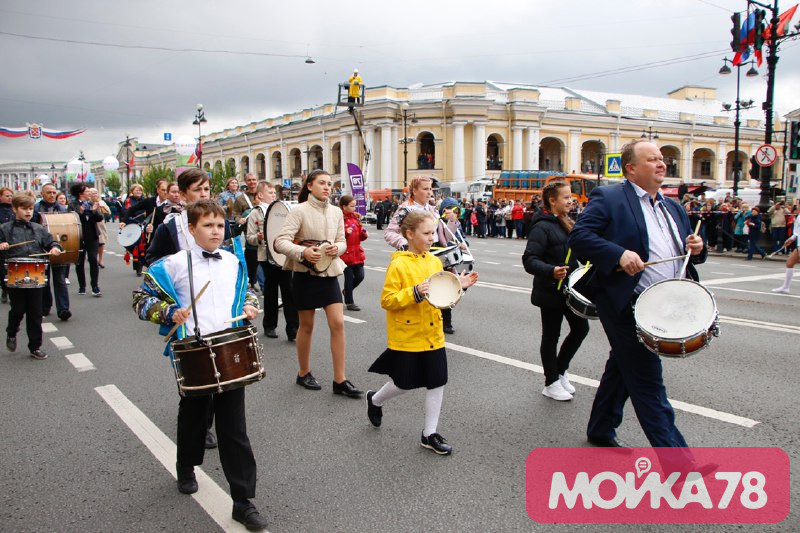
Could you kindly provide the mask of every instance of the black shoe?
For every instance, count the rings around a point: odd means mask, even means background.
[[[297,330],[290,330],[288,331],[287,332],[287,337],[289,342],[295,342],[297,334]]]
[[[58,314],[59,319],[63,321],[67,321],[71,318],[72,314],[69,310],[66,310]]]
[[[50,315],[51,311],[51,309],[47,309],[42,311],[42,316],[45,317]]]
[[[374,427],[380,427],[382,420],[382,407],[377,406],[372,403],[372,398],[376,393],[376,391],[369,390],[366,395],[367,411],[367,415],[370,422]]]
[[[81,295],[86,295],[86,289],[84,288],[79,288],[78,293],[76,294]]]
[[[271,329],[266,329],[264,333],[266,337],[271,338],[278,338],[278,334],[277,334],[275,329],[273,328],[269,328]]]
[[[194,468],[192,466],[184,467],[179,464],[176,464],[177,482],[177,486],[180,493],[187,494],[192,494],[197,492],[198,486],[194,472]]]
[[[309,390],[321,390],[321,386],[314,376],[310,372],[303,376],[296,376],[296,384],[300,385]]]
[[[205,449],[214,449],[218,447],[217,439],[211,431],[207,430],[205,441]]]
[[[603,438],[587,437],[588,442],[593,445],[599,447],[605,447],[616,448],[616,451],[623,453],[632,453],[633,449],[615,436],[610,438],[602,437]]]
[[[359,311],[362,309],[354,303],[352,304],[347,304],[346,306],[347,310],[354,311]]]
[[[355,387],[349,380],[344,380],[342,383],[333,382],[333,393],[343,395],[352,398],[359,398],[362,396],[363,392]]]
[[[454,334],[455,332],[452,326],[450,325],[445,325],[443,329],[445,334]]]
[[[241,502],[234,501],[232,513],[232,518],[236,521],[244,525],[249,531],[260,531],[266,529],[267,525],[267,521],[262,517],[256,507],[250,502],[246,500]]]
[[[40,360],[44,360],[48,358],[48,355],[39,348],[38,348],[34,350],[31,350],[30,355],[33,359]]]
[[[434,433],[425,438],[424,433],[421,438],[421,446],[431,450],[440,455],[449,455],[452,451],[452,446],[449,445],[444,437],[437,433]]]
[[[17,340],[15,336],[13,337],[7,337],[7,340],[6,345],[9,351],[14,353],[17,349]]]
[[[3,303],[8,303],[8,296],[7,292],[2,292],[2,295],[0,295],[0,302]]]
[[[96,287],[92,289],[92,295],[95,297],[100,297],[102,296],[102,292],[99,287]]]

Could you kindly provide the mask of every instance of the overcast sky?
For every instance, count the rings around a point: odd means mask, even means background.
[[[120,2],[77,0],[1,0],[0,13],[0,126],[19,127],[35,122],[57,130],[88,128],[86,133],[68,140],[0,138],[0,161],[65,161],[82,150],[93,161],[115,153],[116,143],[128,133],[144,142],[159,142],[164,132],[195,135],[192,124],[196,103],[206,105],[206,133],[335,100],[338,84],[357,66],[367,86],[387,85],[398,86],[454,80],[541,84],[659,96],[686,83],[717,87],[722,100],[735,99],[735,76],[718,76],[723,57],[730,56],[730,14],[747,6],[745,0],[597,0],[476,2],[472,1],[336,2],[317,0],[278,2],[188,0]],[[780,116],[800,106],[800,41],[782,43],[776,88],[776,108]],[[710,57],[610,76],[564,81],[598,72],[701,55]],[[763,101],[766,94],[766,61],[760,78],[742,78],[742,98]],[[120,45],[112,47],[22,38],[6,33]],[[137,46],[232,51],[238,54],[128,48]],[[305,65],[306,53],[317,63]],[[782,10],[794,4],[782,1]]]

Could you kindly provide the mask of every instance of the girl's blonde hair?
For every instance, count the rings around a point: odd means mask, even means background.
[[[422,176],[420,177],[416,177],[412,178],[409,189],[409,197],[413,199],[414,197],[414,190],[418,188],[424,181],[428,181],[432,183],[432,177],[427,177]]]
[[[436,220],[434,214],[428,211],[420,209],[411,209],[405,216],[400,223],[400,232],[403,237],[407,238],[406,233],[408,231],[414,231],[426,220]]]

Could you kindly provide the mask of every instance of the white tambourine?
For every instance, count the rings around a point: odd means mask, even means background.
[[[429,286],[428,293],[425,298],[432,305],[440,309],[452,309],[457,305],[464,293],[458,276],[448,271],[439,271],[427,279]]]

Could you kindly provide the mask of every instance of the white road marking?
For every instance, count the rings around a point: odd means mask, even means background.
[[[96,368],[88,358],[82,353],[76,353],[72,354],[68,354],[64,357],[80,372],[91,370],[95,370]]]
[[[369,270],[381,272],[386,272],[387,268],[385,267],[380,267],[368,266],[364,266],[365,270]]]
[[[344,321],[359,324],[367,322],[364,320],[352,317],[345,314],[343,317]],[[316,311],[325,311],[322,309],[316,309]]]
[[[74,346],[68,338],[64,336],[58,337],[53,337],[49,340],[60,350],[63,350],[73,348]]]
[[[508,252],[509,255],[513,255],[518,256],[523,255],[519,252]]]
[[[480,263],[488,264],[493,265],[500,265],[501,263],[490,261],[480,261]]]
[[[754,291],[742,289],[738,289],[729,287],[714,287],[714,291],[721,290],[725,290],[737,292],[756,294],[766,295],[770,296],[779,297],[800,298],[800,296],[796,295],[777,293],[762,291]]]
[[[165,468],[173,478],[177,479],[175,468],[176,445],[131,402],[124,395],[114,384],[94,388],[97,392]],[[199,467],[194,468],[200,490],[192,496],[217,524],[225,531],[247,531],[242,525],[232,519],[231,514],[232,501],[229,495],[221,488]]]
[[[702,264],[709,265],[716,265],[720,264],[719,262],[707,261],[706,261]]]
[[[42,332],[45,333],[50,333],[57,332],[58,330],[56,326],[52,323],[48,322],[43,322],[42,325]]]
[[[800,327],[791,325],[767,322],[755,320],[734,317],[720,316],[719,318],[720,322],[749,327],[764,329],[786,333],[791,333],[800,335]]]
[[[701,284],[706,285],[715,285],[737,283],[766,280],[779,279],[785,279],[785,273],[779,273],[777,274],[771,274],[747,276],[732,278],[721,278],[706,280],[701,280]]]
[[[710,272],[710,274],[723,275],[734,275],[734,273],[724,272]]]
[[[749,428],[755,427],[758,421],[732,414],[684,402],[670,399],[673,408],[698,415]],[[534,372],[544,374],[541,366],[521,361],[503,356],[450,343],[445,343],[446,349],[467,354]],[[599,381],[569,373],[570,382],[582,384],[595,388],[599,387]]]
[[[513,264],[512,267],[524,268],[523,267],[523,265],[515,264]]]
[[[478,281],[475,285],[477,287],[489,288],[494,289],[529,294],[532,289],[528,288],[514,286],[494,283]]]
[[[385,249],[381,248],[380,251],[386,253],[393,253],[398,250],[390,249]]]

